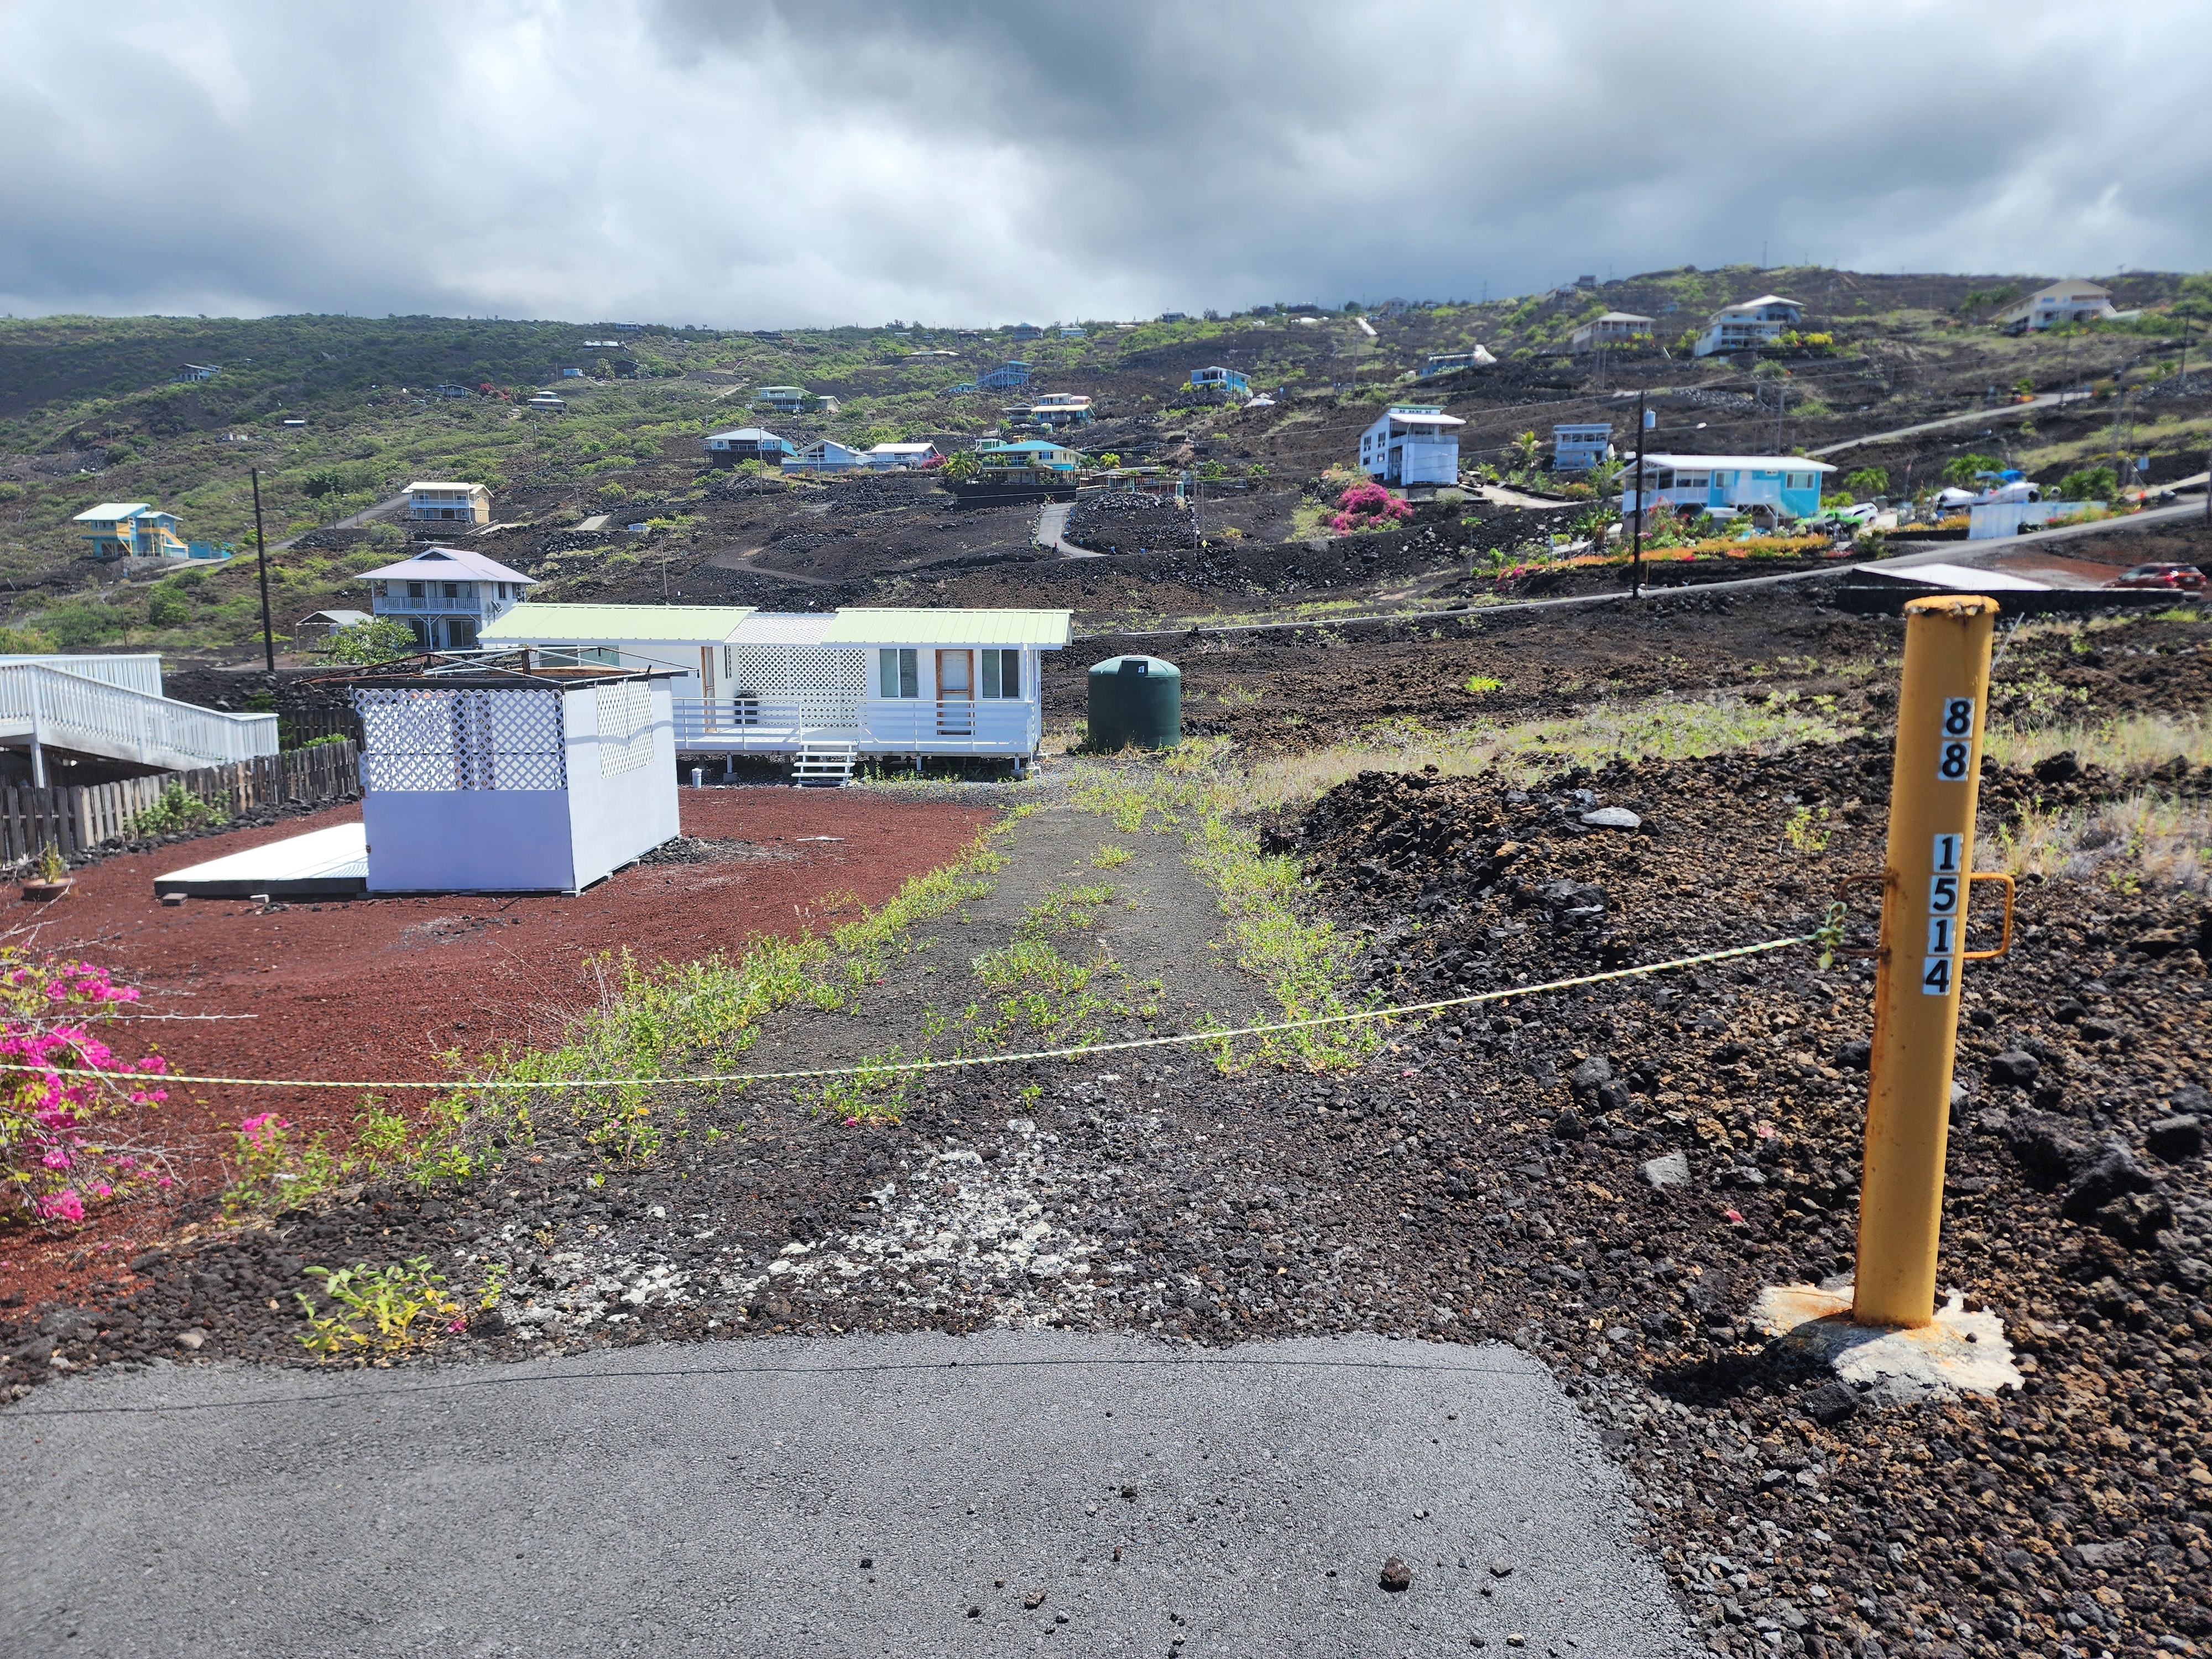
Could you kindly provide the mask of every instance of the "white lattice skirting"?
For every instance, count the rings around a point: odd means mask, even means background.
[[[568,786],[561,693],[542,690],[357,689],[353,698],[363,727],[362,780],[366,790],[411,792],[564,790]],[[647,761],[651,743],[648,698],[645,743]]]

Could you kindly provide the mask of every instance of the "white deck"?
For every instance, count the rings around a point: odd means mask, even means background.
[[[365,824],[356,821],[303,834],[180,869],[155,878],[156,895],[179,893],[203,897],[244,897],[265,895],[271,898],[337,897],[362,894],[368,887],[368,858]]]
[[[1042,707],[1028,699],[846,698],[827,692],[796,702],[739,696],[719,698],[710,706],[694,697],[673,701],[677,753],[791,755],[812,747],[850,747],[856,755],[921,756],[994,755],[1019,757],[1034,754],[1042,737]]]

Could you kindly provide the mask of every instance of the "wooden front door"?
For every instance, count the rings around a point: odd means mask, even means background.
[[[973,651],[967,649],[940,649],[936,652],[939,735],[969,736],[974,731],[974,671]]]

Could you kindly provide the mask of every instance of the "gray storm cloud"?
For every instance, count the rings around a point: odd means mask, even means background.
[[[2175,68],[2194,9],[2159,0],[2085,39],[2079,11],[2052,6],[1321,3],[1070,6],[939,3],[860,12],[766,0],[501,0],[462,8],[411,0],[320,8],[173,0],[165,5],[14,6],[0,24],[0,307],[14,312],[432,313],[687,321],[728,326],[1124,316],[1263,300],[1468,296],[1524,291],[1583,271],[1806,258],[1864,269],[2073,271],[2211,264],[2212,117]]]

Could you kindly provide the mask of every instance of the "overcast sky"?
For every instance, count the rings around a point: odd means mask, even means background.
[[[427,313],[763,326],[914,319],[943,325],[1127,317],[1272,301],[1498,296],[1590,274],[1741,262],[2067,275],[2212,264],[2212,105],[2200,88],[2204,15],[2189,0],[2143,0],[2122,12],[2031,1],[1531,3],[918,0],[868,8],[758,0],[0,1],[0,312]]]

